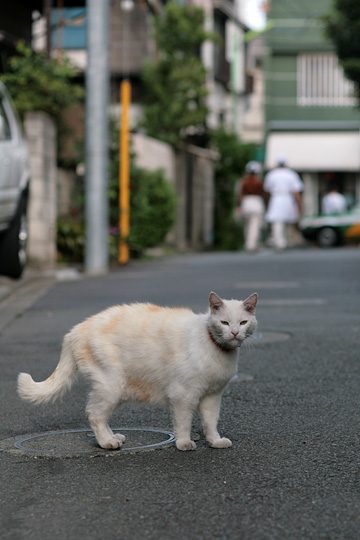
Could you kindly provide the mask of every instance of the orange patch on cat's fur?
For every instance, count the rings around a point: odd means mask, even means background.
[[[127,381],[127,388],[133,396],[137,401],[151,401],[154,394],[154,389],[152,385],[141,379],[133,378],[129,378]]]
[[[147,307],[148,311],[153,312],[157,312],[163,310],[163,308],[159,306],[152,304],[151,304],[147,305]]]
[[[156,305],[152,304],[148,304],[147,306],[147,310],[151,312],[161,312],[159,311],[166,313],[166,312],[175,313],[188,313],[192,311],[187,308],[181,307],[175,307],[171,308],[167,307],[163,307]]]
[[[94,363],[95,360],[94,359],[92,351],[90,345],[86,344],[80,351],[80,356],[79,360],[86,363]]]
[[[115,316],[111,318],[109,322],[108,322],[103,326],[102,330],[105,334],[114,332],[115,330],[116,332],[120,319],[121,321],[122,315],[120,313]]]

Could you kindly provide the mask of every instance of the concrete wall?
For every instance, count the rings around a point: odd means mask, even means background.
[[[177,209],[177,217],[175,229],[175,242],[178,249],[203,249],[212,245],[213,241],[214,192],[214,169],[215,155],[213,151],[192,146],[188,146],[182,150],[177,152],[177,170],[176,187],[178,200]]]
[[[52,268],[56,261],[56,203],[57,199],[56,192],[56,181],[57,177],[56,164],[56,131],[53,121],[45,113],[37,112],[27,113],[25,120],[25,130],[29,148],[31,176],[30,198],[28,210],[29,230],[28,252],[30,264],[42,269]]]
[[[176,161],[175,154],[171,146],[156,139],[152,138],[140,133],[132,134],[132,148],[135,152],[137,165],[150,170],[162,169],[167,177],[174,183],[176,179]]]
[[[170,244],[181,250],[190,249],[202,249],[212,244],[213,239],[214,187],[214,165],[216,156],[213,151],[189,145],[175,151],[172,147],[155,139],[146,136],[142,134],[134,134],[132,138],[132,145],[136,155],[137,165],[149,170],[162,169],[175,187],[177,196],[176,221],[174,228],[169,234],[167,240]]]
[[[243,129],[241,135],[242,141],[251,143],[262,144],[264,136],[264,88],[263,71],[259,68],[255,68],[252,72],[253,75],[254,87],[253,93],[248,96],[248,105],[246,110],[244,113]]]
[[[60,217],[65,216],[63,217],[69,216],[69,213],[74,206],[74,202],[73,198],[77,181],[77,177],[75,172],[63,169],[57,169],[57,215]]]

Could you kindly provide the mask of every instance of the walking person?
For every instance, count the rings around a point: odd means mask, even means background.
[[[245,237],[245,247],[246,251],[253,252],[258,251],[260,236],[265,210],[263,185],[259,175],[261,168],[259,163],[252,161],[247,164],[246,169],[246,176],[241,182],[238,198],[239,215],[244,219]]]
[[[264,189],[269,198],[268,206],[265,218],[267,222],[271,224],[272,242],[275,248],[279,250],[285,249],[288,245],[288,237],[290,227],[294,228],[302,212],[302,199],[303,183],[298,174],[287,166],[286,157],[279,156],[276,167],[265,176],[264,185]]]

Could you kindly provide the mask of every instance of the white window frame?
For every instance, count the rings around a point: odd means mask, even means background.
[[[307,53],[299,54],[297,58],[297,104],[300,106],[351,106],[356,105],[356,100],[354,94],[354,87],[353,83],[346,79],[342,69],[335,54],[334,53]]]

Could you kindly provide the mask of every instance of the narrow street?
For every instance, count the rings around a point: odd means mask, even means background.
[[[345,248],[330,250],[304,249],[278,254],[267,251],[255,256],[238,253],[205,253],[134,263],[105,277],[55,283],[44,295],[2,329],[0,336],[0,536],[2,540],[149,539],[255,539],[359,539],[360,525],[360,364],[359,359],[360,249]],[[210,289],[227,298],[243,298],[258,291],[258,334],[240,349],[238,374],[225,391],[220,422],[220,432],[234,441],[231,449],[217,450],[206,447],[197,417],[192,428],[199,448],[193,452],[180,452],[170,445],[147,451],[111,452],[98,449],[87,431],[49,435],[15,445],[21,436],[87,428],[85,414],[86,384],[79,380],[62,402],[37,408],[18,399],[15,389],[17,373],[25,370],[37,380],[43,380],[53,371],[58,361],[62,337],[73,325],[111,304],[143,301],[172,306],[187,306],[205,312]],[[111,424],[125,428],[155,428],[169,433],[173,428],[167,410],[127,405],[114,413]],[[159,433],[134,433],[134,437],[149,443],[160,440]]]

